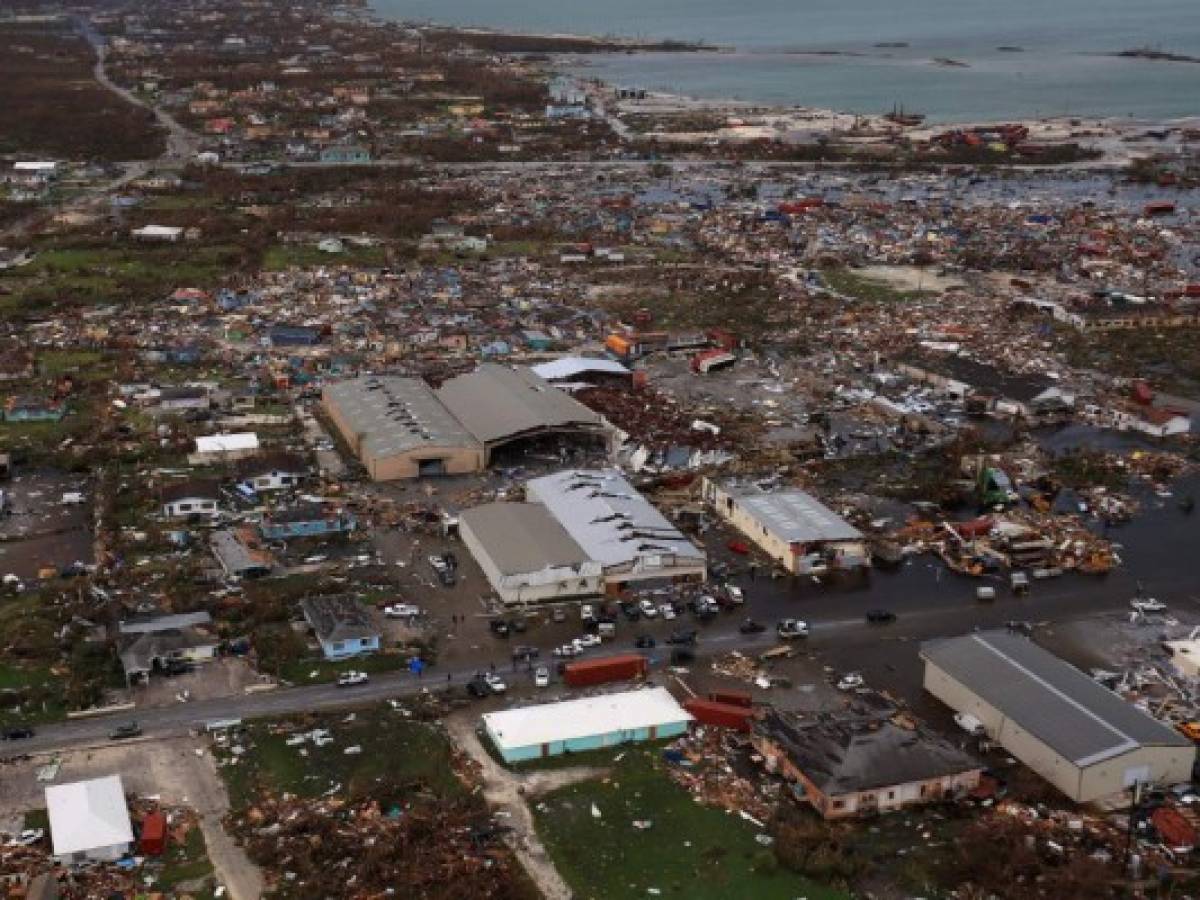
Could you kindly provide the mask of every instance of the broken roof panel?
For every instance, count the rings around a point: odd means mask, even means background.
[[[861,539],[863,534],[807,492],[796,489],[768,491],[752,483],[723,482],[720,487],[776,536],[790,543],[802,543],[822,541],[848,541]]]

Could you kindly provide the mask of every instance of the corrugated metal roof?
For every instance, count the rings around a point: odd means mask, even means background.
[[[354,435],[362,435],[360,450],[375,457],[386,457],[424,448],[477,448],[478,444],[469,432],[444,405],[432,389],[422,379],[391,376],[367,376],[327,385],[324,390],[325,400],[334,406],[352,434],[345,437],[353,443]]]
[[[507,503],[491,503],[463,511],[459,516],[461,528],[466,528],[477,538],[502,574],[515,575],[539,572],[549,568],[582,567],[590,562],[587,554],[545,507],[539,504]],[[592,574],[598,574],[598,565],[595,570]]]
[[[803,491],[793,489],[768,492],[752,484],[721,483],[720,488],[735,498],[739,506],[746,510],[773,534],[786,542],[839,541],[860,539],[863,534],[811,495]]]
[[[531,370],[535,375],[550,381],[573,378],[585,373],[596,373],[616,375],[629,375],[631,371],[617,361],[601,358],[565,357],[548,362],[532,366]]]
[[[687,557],[702,565],[706,555],[633,488],[620,472],[614,469],[599,470],[567,470],[528,481],[526,488],[529,499],[543,503],[589,557],[602,563],[605,567],[616,566],[638,560],[647,561],[654,557]]]
[[[1189,746],[1190,741],[1127,702],[1074,667],[1021,636],[1003,631],[991,631],[924,643],[920,653],[927,663],[932,663],[1026,731],[1081,768],[1144,745]]]
[[[600,428],[604,423],[603,418],[529,370],[487,363],[472,372],[449,380],[437,392],[437,396],[457,419],[482,443],[487,444],[542,430],[585,427]]]

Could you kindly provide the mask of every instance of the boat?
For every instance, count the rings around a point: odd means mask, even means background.
[[[889,121],[905,127],[915,127],[924,123],[925,118],[924,114],[912,113],[904,111],[903,107],[894,105],[893,110],[889,113],[885,114],[884,118]]]

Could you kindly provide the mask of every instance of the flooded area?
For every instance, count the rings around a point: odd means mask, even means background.
[[[91,564],[93,535],[91,523],[90,481],[87,477],[46,470],[20,471],[4,484],[5,510],[0,519],[0,575],[14,575],[23,580],[35,578],[43,569],[59,571],[76,563]]]

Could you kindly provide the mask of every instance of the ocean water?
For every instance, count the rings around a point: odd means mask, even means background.
[[[622,85],[707,97],[877,113],[899,104],[942,121],[1059,115],[1122,116],[1154,120],[1200,115],[1200,64],[1116,58],[1108,54],[1144,47],[1200,57],[1200,0],[706,0],[512,0],[372,0],[375,11],[384,18],[534,31],[705,41],[729,52],[693,54],[605,54],[563,61],[567,69]],[[965,67],[938,65],[938,57],[963,62]]]

